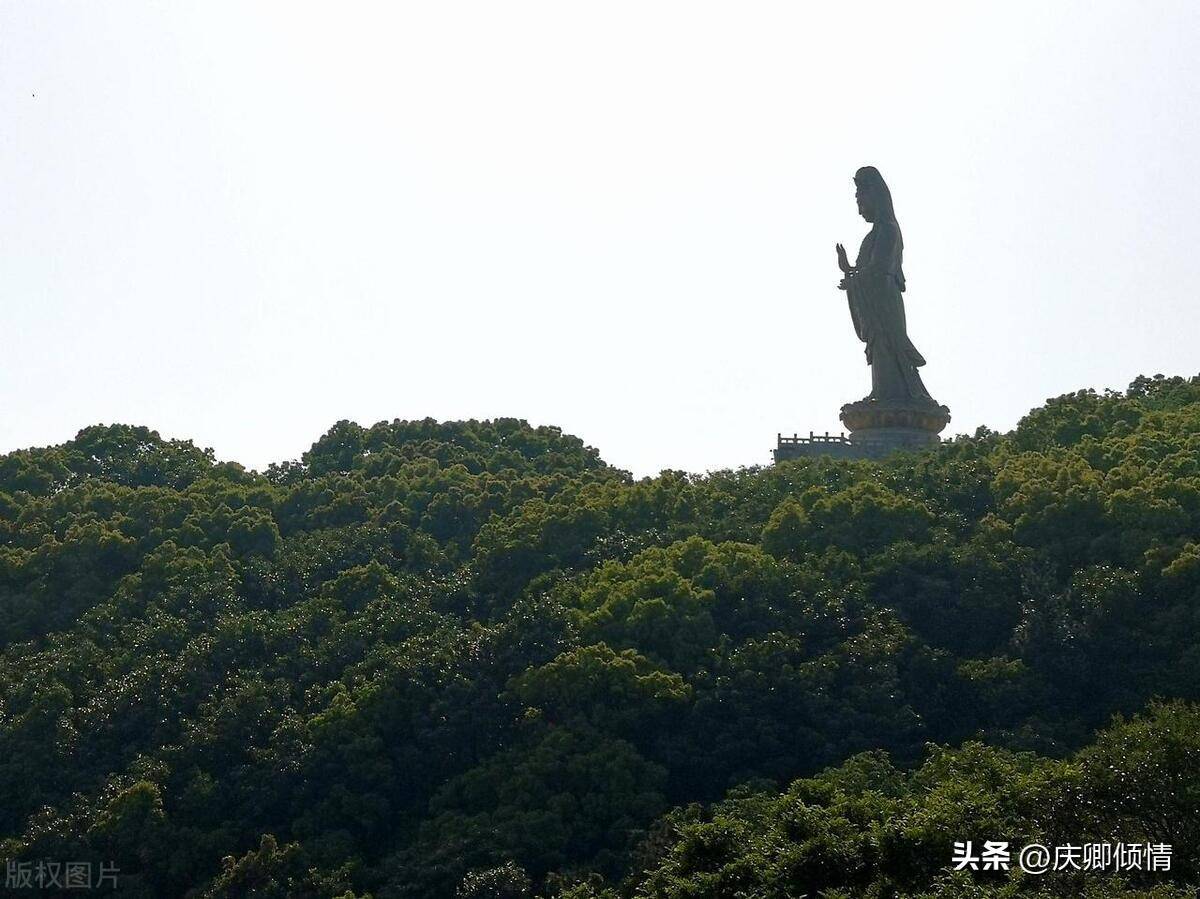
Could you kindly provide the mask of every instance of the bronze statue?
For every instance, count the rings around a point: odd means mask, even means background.
[[[917,370],[926,362],[907,335],[903,297],[905,282],[902,266],[903,242],[888,189],[878,170],[871,166],[860,168],[854,177],[859,213],[873,226],[862,243],[855,265],[851,266],[841,243],[836,246],[839,267],[844,275],[839,287],[846,290],[855,333],[866,345],[866,358],[872,372],[872,390],[866,398],[842,405],[840,419],[849,430],[849,437],[820,438],[810,432],[809,438],[777,436],[776,461],[830,454],[848,458],[879,458],[897,450],[918,451],[939,445],[941,432],[950,421],[950,409],[931,398]]]
[[[907,336],[903,297],[905,282],[902,267],[903,239],[894,213],[890,191],[876,167],[867,166],[859,169],[854,176],[859,214],[873,226],[862,242],[854,267],[849,265],[845,249],[840,243],[836,245],[838,264],[844,276],[838,287],[847,291],[850,311],[856,334],[866,345],[865,354],[872,376],[872,389],[865,401],[914,401],[920,403],[935,403],[926,389],[917,370],[926,361]]]

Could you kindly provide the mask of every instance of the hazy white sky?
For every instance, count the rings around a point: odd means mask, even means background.
[[[905,237],[909,334],[929,361],[922,374],[933,395],[953,409],[948,434],[1009,427],[1044,398],[1086,386],[1123,388],[1137,373],[1195,374],[1200,368],[1200,62],[1200,3],[1188,2],[824,3],[418,3],[408,4],[86,3],[7,2],[0,6],[0,264],[5,352],[0,360],[0,450],[62,442],[93,422],[145,424],[253,467],[298,456],[337,419],[517,417],[565,428],[637,474],[767,463],[777,431],[839,430],[838,408],[869,391],[869,373],[837,283],[834,242],[856,249],[867,227],[856,215],[851,178],[857,166],[876,164],[890,184]]]

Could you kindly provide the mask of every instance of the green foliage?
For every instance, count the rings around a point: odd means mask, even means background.
[[[628,648],[618,653],[602,643],[565,651],[542,667],[528,670],[514,679],[510,685],[511,697],[527,707],[527,718],[535,715],[553,723],[586,722],[605,732],[633,735],[643,728],[663,724],[663,715],[686,704],[691,698],[691,689],[680,675],[656,668],[643,656]]]
[[[1063,762],[971,743],[956,749],[932,747],[925,762],[911,772],[900,772],[880,753],[857,756],[814,777],[795,781],[784,792],[731,798],[699,813],[674,813],[664,819],[664,832],[624,891],[660,899],[740,895],[779,899],[802,895],[927,896],[1183,896],[1197,874],[1194,835],[1200,820],[1200,803],[1194,793],[1200,770],[1200,706],[1176,704],[1154,706],[1148,715],[1127,723],[1118,721],[1092,746]],[[1016,848],[1032,842],[1054,845],[1109,841],[1175,843],[1172,873],[1111,875],[1067,871],[1026,878],[1018,871],[948,873],[955,840],[971,840],[978,846],[988,839],[1004,839]]]
[[[518,421],[338,423],[299,460],[254,473],[141,427],[93,426],[63,445],[0,456],[0,861],[73,860],[118,864],[121,895],[423,897],[846,897],[1135,896],[1176,899],[1200,884],[1200,633],[1200,379],[1138,378],[1125,393],[1072,393],[1031,412],[1009,436],[988,432],[881,463],[823,458],[695,476],[673,471],[636,481],[573,437]],[[1168,841],[1177,848],[1172,871],[1152,878],[1008,878],[949,870],[953,840]]]
[[[777,556],[795,556],[832,546],[860,554],[876,552],[898,541],[926,541],[934,517],[921,502],[864,479],[836,492],[816,485],[794,498],[788,498],[776,508],[763,531],[762,540],[764,547]]]
[[[456,899],[521,899],[529,894],[531,882],[525,871],[511,862],[495,868],[469,873],[461,882],[456,892]]]

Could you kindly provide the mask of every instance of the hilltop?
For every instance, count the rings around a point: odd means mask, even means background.
[[[1010,434],[981,431],[929,451],[875,462],[818,458],[702,475],[671,471],[637,481],[575,437],[520,421],[337,423],[298,460],[254,472],[141,426],[94,426],[63,444],[0,456],[0,861],[75,860],[117,865],[121,896],[514,897],[523,895],[696,897],[1065,895],[1185,897],[1200,879],[1200,379],[1154,377],[1119,392],[1065,394],[1030,412]],[[1028,878],[949,874],[953,840],[1076,842],[1105,839],[1175,844],[1169,873]]]

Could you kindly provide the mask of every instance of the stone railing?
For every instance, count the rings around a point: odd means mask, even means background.
[[[828,431],[821,435],[810,431],[808,437],[802,437],[795,433],[790,437],[785,436],[781,433],[777,433],[777,446],[791,446],[813,444],[850,444],[850,440],[844,433],[837,435],[831,435]]]

